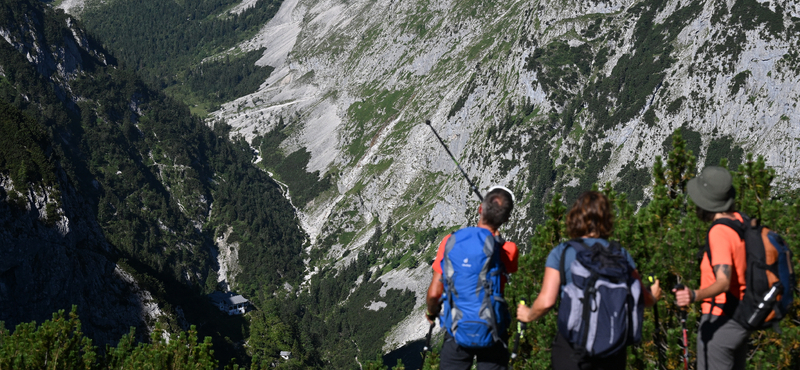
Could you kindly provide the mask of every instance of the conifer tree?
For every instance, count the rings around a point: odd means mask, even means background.
[[[666,360],[661,367],[667,369],[683,369],[678,342],[680,328],[671,288],[679,282],[695,287],[699,286],[698,252],[705,243],[709,224],[697,219],[695,206],[686,195],[686,183],[696,175],[697,168],[695,155],[687,147],[678,129],[673,135],[672,147],[665,164],[661,157],[657,157],[653,167],[653,181],[649,201],[636,211],[635,206],[628,203],[626,194],[615,192],[608,183],[601,190],[611,199],[615,213],[615,229],[610,239],[618,241],[630,252],[643,276],[653,275],[660,279],[664,297],[659,303],[660,317],[659,327],[654,326],[652,309],[646,309],[641,346],[629,346],[628,369],[656,369],[659,348],[666,352]],[[737,194],[737,208],[780,233],[795,254],[794,269],[800,268],[797,245],[800,241],[800,198],[796,191],[777,196],[770,193],[776,170],[767,167],[763,158],[748,155],[745,163],[732,173]],[[547,220],[537,228],[531,242],[531,250],[520,258],[519,271],[514,275],[505,295],[513,312],[520,297],[526,296],[529,305],[540,291],[545,261],[550,250],[561,242],[567,240],[564,225],[566,209],[558,193],[545,210]],[[755,368],[800,369],[800,297],[800,292],[796,292],[795,302],[786,318],[781,322],[782,334],[771,331],[758,331],[753,334],[748,345],[749,366]],[[514,369],[537,369],[550,367],[550,347],[556,332],[556,315],[552,311],[536,322],[529,324],[520,345],[520,356],[513,366]],[[695,360],[694,346],[701,307],[697,304],[689,308],[688,319],[691,362]],[[654,334],[657,329],[663,333],[657,343]],[[728,162],[724,158],[719,165],[726,167]],[[517,327],[511,324],[512,332]]]
[[[12,333],[8,332],[0,321],[0,369],[83,369],[87,370],[100,369],[216,369],[219,363],[214,359],[210,337],[205,337],[202,343],[198,343],[197,331],[193,325],[188,332],[183,332],[173,335],[166,335],[158,323],[150,335],[150,343],[136,343],[134,329],[122,337],[116,347],[106,347],[104,355],[99,354],[89,338],[83,334],[77,312],[77,306],[73,306],[71,311],[66,317],[63,310],[54,313],[51,320],[46,320],[39,326],[34,322],[19,324]]]

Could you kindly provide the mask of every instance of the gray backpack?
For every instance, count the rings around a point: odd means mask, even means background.
[[[560,270],[563,295],[559,308],[557,321],[559,333],[573,345],[579,358],[590,357],[607,357],[617,353],[628,345],[640,342],[644,309],[641,283],[632,277],[632,269],[618,243],[612,241],[607,248],[598,243],[588,248],[580,239],[570,241],[562,253]],[[570,266],[572,280],[571,284],[566,284],[564,260],[566,252],[571,247],[576,250],[576,258]]]

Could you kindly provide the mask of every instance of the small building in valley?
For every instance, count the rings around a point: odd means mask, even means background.
[[[240,295],[237,295],[232,292],[226,292],[216,291],[208,295],[214,305],[218,307],[222,311],[227,313],[230,315],[238,315],[246,313],[251,307],[250,301]]]

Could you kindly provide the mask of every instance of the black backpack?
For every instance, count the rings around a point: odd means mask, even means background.
[[[779,234],[757,223],[756,219],[750,219],[747,215],[740,213],[744,222],[726,218],[716,219],[711,226],[723,224],[736,231],[745,243],[746,257],[745,281],[746,287],[744,296],[741,300],[726,291],[726,305],[721,305],[724,312],[748,330],[756,330],[772,328],[779,332],[778,323],[786,314],[793,301],[795,284],[795,277],[792,265],[792,253]],[[703,252],[708,254],[709,263],[714,266],[707,239]],[[719,305],[712,301],[712,305]]]

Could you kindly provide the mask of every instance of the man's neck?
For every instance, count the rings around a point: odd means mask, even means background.
[[[490,226],[485,223],[481,220],[480,219],[476,226],[479,227],[484,228],[492,232],[493,235],[497,235],[498,233],[498,229]]]
[[[714,219],[715,220],[722,218],[727,218],[736,220],[735,212],[720,212],[715,214]]]

